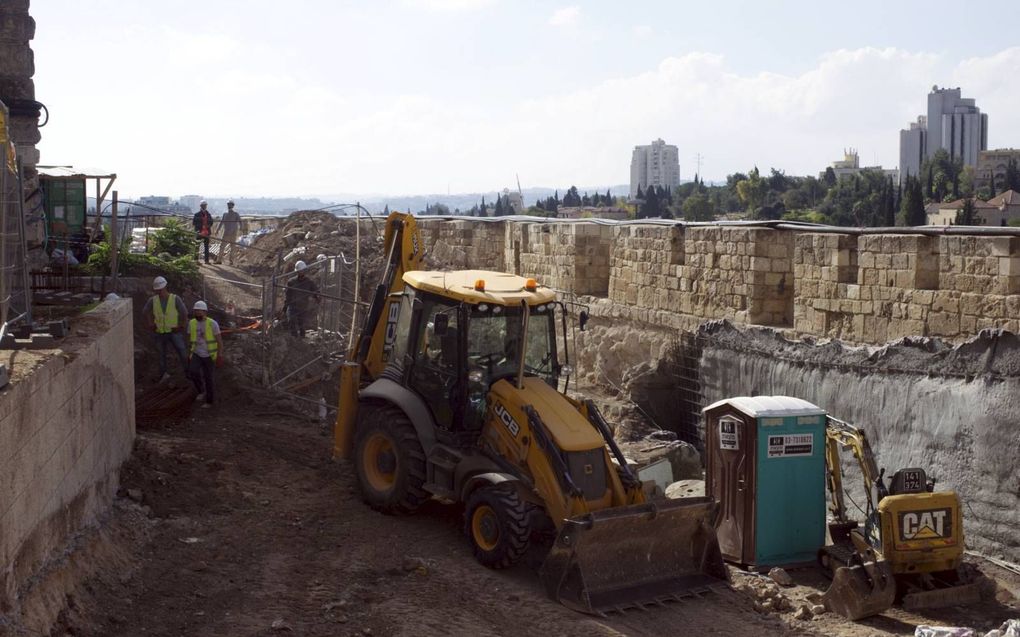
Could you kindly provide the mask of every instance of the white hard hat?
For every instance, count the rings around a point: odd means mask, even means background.
[[[307,268],[307,264],[302,260],[298,260],[295,264],[294,269],[297,272],[303,271]]]
[[[200,206],[206,206],[208,205],[206,200],[201,200],[200,202]]]
[[[199,310],[204,311],[208,311],[207,305],[203,300],[199,300],[194,303],[193,310],[197,311]]]
[[[152,289],[156,291],[161,290],[167,287],[167,280],[162,276],[156,276],[153,281]]]

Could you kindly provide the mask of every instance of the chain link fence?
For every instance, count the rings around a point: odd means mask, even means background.
[[[341,254],[333,256],[321,256],[308,264],[305,274],[314,284],[316,292],[307,294],[294,286],[299,273],[292,271],[274,275],[264,280],[262,288],[262,335],[263,339],[262,384],[268,388],[287,393],[297,398],[321,403],[321,398],[331,409],[336,403],[336,373],[346,356],[350,329],[357,304],[354,299],[357,270],[353,261]],[[285,308],[289,286],[293,298],[307,297],[302,323],[304,334],[300,334],[297,314],[300,310],[300,301],[292,301],[297,306],[288,313]]]

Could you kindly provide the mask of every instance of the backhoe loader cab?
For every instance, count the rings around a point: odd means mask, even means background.
[[[550,290],[533,285],[530,291],[526,289],[527,281],[518,277],[491,272],[466,271],[453,273],[411,272],[405,275],[406,287],[400,295],[400,309],[393,332],[392,375],[399,374],[401,384],[415,391],[424,399],[437,426],[448,432],[478,432],[482,429],[490,387],[501,379],[521,387],[525,378],[536,378],[556,389],[570,378],[560,373],[571,370],[565,364],[567,351],[557,351],[557,321],[562,332],[567,329],[566,315]],[[498,287],[510,282],[516,289]],[[441,292],[430,289],[438,285]]]
[[[494,569],[509,566],[524,554],[539,528],[552,529],[557,535],[540,573],[550,595],[575,609],[596,613],[693,594],[728,579],[713,529],[715,503],[710,497],[649,503],[600,413],[590,401],[574,400],[565,394],[570,372],[566,341],[569,317],[552,290],[530,279],[510,274],[473,270],[445,272],[419,270],[420,258],[408,254],[418,245],[413,217],[395,214],[386,221],[387,270],[341,374],[341,391],[334,445],[335,456],[352,460],[365,503],[384,513],[411,513],[429,498],[464,505],[464,531],[479,562]]]

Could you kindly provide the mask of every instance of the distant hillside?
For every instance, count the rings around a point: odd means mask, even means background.
[[[364,207],[373,212],[380,212],[387,206],[392,210],[406,210],[417,211],[424,210],[427,205],[444,204],[452,211],[465,211],[481,203],[483,197],[487,205],[495,204],[498,192],[494,190],[489,192],[390,196],[386,195],[371,195],[360,197],[356,195],[331,195],[323,198],[338,201],[359,201]],[[548,198],[558,192],[561,198],[570,186],[561,188],[551,188],[539,187],[522,189],[522,195],[526,206],[534,205],[538,200]],[[593,194],[597,192],[604,195],[607,189],[614,196],[627,196],[629,192],[629,185],[616,185],[612,186],[577,186],[580,194]]]

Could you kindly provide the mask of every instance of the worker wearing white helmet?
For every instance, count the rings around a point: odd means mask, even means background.
[[[196,401],[204,401],[202,407],[207,408],[214,403],[214,369],[222,364],[222,339],[219,325],[215,320],[207,316],[208,306],[204,301],[200,300],[193,305],[193,317],[188,324],[189,357],[191,378],[197,390]]]
[[[286,287],[284,309],[291,334],[299,338],[304,338],[306,331],[314,320],[314,316],[310,311],[309,304],[314,301],[317,307],[319,303],[318,288],[313,280],[307,276],[307,264],[302,260],[295,262],[294,269],[295,275],[288,282]]]
[[[234,209],[234,202],[230,199],[227,203],[228,210],[223,215],[219,224],[222,231],[219,253],[217,257],[217,262],[222,263],[225,257],[228,257],[228,263],[232,265],[237,248],[236,243],[241,227],[241,217]]]
[[[159,374],[157,382],[164,382],[170,378],[167,366],[167,349],[172,347],[176,352],[181,364],[182,371],[187,372],[186,349],[183,334],[187,318],[186,306],[181,298],[169,292],[167,279],[159,275],[154,278],[152,288],[155,294],[150,297],[143,308],[142,313],[147,327],[154,332],[157,350],[159,354]]]

